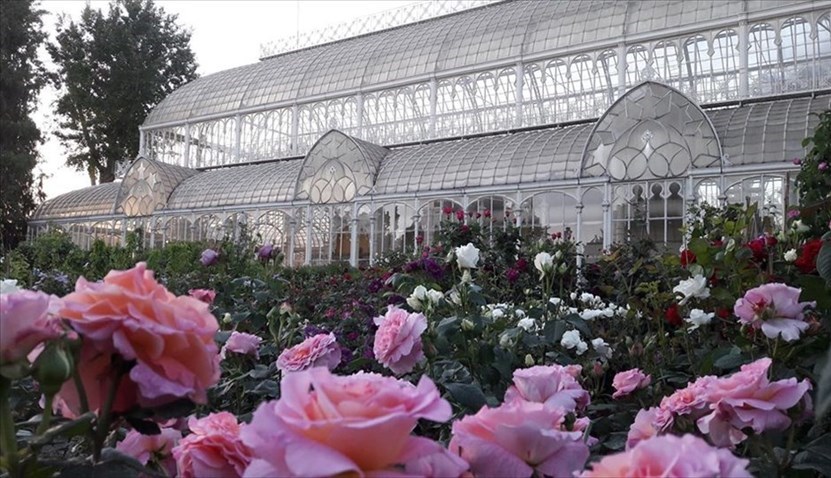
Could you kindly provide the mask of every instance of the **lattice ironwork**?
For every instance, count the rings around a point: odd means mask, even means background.
[[[595,126],[583,156],[582,177],[608,176],[616,180],[632,180],[683,176],[691,168],[707,168],[718,165],[722,155],[718,137],[704,112],[687,98],[675,90],[662,84],[646,82],[630,91],[608,110]]]
[[[426,1],[414,3],[375,14],[362,17],[309,32],[304,32],[260,45],[260,58],[265,59],[283,53],[310,47],[383,30],[442,16],[489,4],[498,0],[445,0],[443,1]]]

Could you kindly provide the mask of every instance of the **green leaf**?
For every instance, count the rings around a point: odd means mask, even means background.
[[[729,370],[734,369],[748,362],[748,358],[741,353],[741,349],[733,345],[726,354],[714,360],[713,365],[715,367],[724,370]]]
[[[822,241],[823,241],[821,249],[817,257],[817,270],[819,274],[831,288],[831,230],[822,236]]]
[[[257,384],[258,385],[250,392],[253,394],[262,396],[275,397],[279,396],[279,385],[276,381],[272,380],[265,380]]]
[[[798,469],[809,469],[817,471],[823,476],[831,476],[831,434],[826,434],[805,445],[807,446],[795,456],[793,462],[793,468]]]
[[[816,399],[816,417],[818,420],[825,416],[831,409],[831,348],[829,348],[821,374],[818,383]]]
[[[444,384],[452,398],[461,405],[472,412],[476,412],[483,407],[487,403],[487,399],[479,386],[473,384],[457,383]]]

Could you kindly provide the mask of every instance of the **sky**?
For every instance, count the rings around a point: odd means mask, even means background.
[[[351,20],[411,4],[414,0],[337,0],[333,1],[313,0],[236,0],[159,0],[155,2],[169,13],[178,15],[178,23],[192,32],[191,47],[195,54],[199,75],[204,75],[258,61],[261,44]],[[57,127],[57,118],[53,111],[58,92],[47,86],[41,93],[38,108],[33,117],[47,140],[41,145],[39,170],[48,175],[43,186],[48,199],[64,193],[90,185],[88,174],[63,165],[66,151],[54,134]],[[50,41],[54,41],[57,21],[60,14],[77,20],[88,2],[95,9],[107,10],[108,1],[49,0],[40,2],[40,8],[48,12],[43,17],[44,28]],[[39,54],[46,67],[52,69],[53,65],[44,47]]]

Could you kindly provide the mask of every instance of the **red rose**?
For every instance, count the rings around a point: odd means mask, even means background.
[[[730,315],[730,310],[725,308],[718,308],[716,311],[717,316],[722,319],[728,319]]]
[[[794,263],[802,273],[809,274],[816,271],[816,263],[817,257],[822,246],[822,240],[818,238],[807,241],[803,246],[801,253]]]
[[[464,224],[462,224],[459,228],[460,232],[462,233],[466,233],[470,231],[470,227],[468,225]]]
[[[668,324],[675,326],[681,326],[683,322],[680,314],[678,310],[678,304],[673,304],[669,306],[665,312],[665,319]]]
[[[486,218],[490,218],[492,214],[490,209],[485,209],[482,213],[482,215]]]
[[[747,247],[750,248],[753,254],[753,260],[757,262],[761,262],[765,259],[767,255],[766,250],[766,240],[764,236],[760,236],[760,237],[750,241],[747,243]]]
[[[526,270],[528,263],[524,258],[519,258],[516,262],[515,267],[517,270],[522,271]]]
[[[453,210],[451,206],[444,206],[442,209],[443,214],[448,216],[452,214]]]
[[[455,214],[456,214],[456,216],[457,220],[462,221],[464,220],[465,215],[464,211],[460,210],[457,210]]]
[[[683,267],[687,267],[688,265],[696,262],[696,255],[692,251],[688,249],[684,249],[680,254],[680,262]]]

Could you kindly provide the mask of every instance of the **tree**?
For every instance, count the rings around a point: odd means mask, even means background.
[[[61,93],[56,106],[62,131],[56,133],[68,151],[67,164],[89,172],[92,184],[114,181],[117,163],[134,159],[139,151],[139,128],[150,109],[177,87],[195,78],[196,63],[190,47],[190,33],[176,24],[177,16],[167,14],[150,0],[118,0],[111,4],[106,14],[87,5],[78,23],[61,18],[57,26],[58,32],[55,44],[48,45],[48,50],[59,71],[52,79]]]
[[[40,131],[30,116],[35,107],[37,95],[45,81],[45,71],[37,56],[37,48],[46,38],[42,31],[41,10],[37,10],[32,0],[10,2],[1,2],[0,7],[0,179],[0,226],[2,230],[0,240],[0,249],[13,247],[25,237],[27,216],[35,209],[36,199],[43,199],[40,187],[36,185],[33,171],[38,161],[37,147],[42,139]]]

